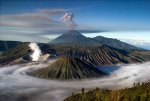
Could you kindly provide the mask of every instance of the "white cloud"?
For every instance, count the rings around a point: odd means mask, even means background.
[[[29,98],[28,100],[33,101],[50,101],[48,100],[55,101],[61,101],[65,98],[71,95],[72,92],[75,93],[79,92],[81,89],[83,87],[87,89],[92,89],[97,87],[106,89],[117,89],[126,87],[130,87],[134,84],[132,83],[142,82],[146,82],[150,81],[150,75],[149,77],[150,71],[150,62],[146,62],[148,63],[137,64],[123,65],[122,64],[113,66],[108,66],[100,67],[101,70],[106,71],[110,73],[111,74],[107,76],[102,78],[91,79],[87,79],[79,81],[80,80],[72,80],[74,81],[68,80],[69,81],[50,80],[37,78],[26,75],[26,73],[36,69],[41,68],[47,67],[48,64],[38,63],[31,63],[23,65],[19,65],[9,66],[2,68],[0,68],[0,76],[1,80],[0,85],[0,90],[3,91],[0,95],[6,95],[8,100],[9,98],[13,101],[16,101],[17,96],[21,97],[21,96]],[[55,61],[56,60],[50,60],[51,63]],[[4,100],[7,98],[3,96]],[[112,70],[114,69],[115,71]],[[32,97],[30,96],[33,95]]]
[[[150,50],[150,40],[144,40],[140,39],[142,40],[137,40],[125,39],[121,39],[121,41],[131,44],[135,46],[139,47]]]

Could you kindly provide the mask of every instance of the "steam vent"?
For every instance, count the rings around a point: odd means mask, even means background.
[[[51,79],[62,79],[60,80],[69,79],[76,79],[93,78],[98,77],[106,74],[96,68],[91,64],[85,61],[83,61],[78,58],[65,57],[61,57],[63,58],[60,58],[55,62],[49,66],[45,68],[39,69],[32,72],[32,75],[37,77]]]

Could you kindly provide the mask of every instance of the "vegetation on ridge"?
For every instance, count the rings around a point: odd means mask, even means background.
[[[91,91],[85,92],[83,87],[80,94],[76,94],[69,97],[64,100],[65,101],[150,101],[150,82],[148,83],[144,83],[140,85],[138,84],[131,88],[129,88],[118,90],[105,90],[97,88]]]

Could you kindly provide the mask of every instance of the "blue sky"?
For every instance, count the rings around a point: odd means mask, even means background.
[[[62,9],[66,9],[74,13],[75,17],[74,20],[79,24],[87,25],[88,26],[96,29],[117,30],[149,30],[150,28],[150,1],[148,0],[136,0],[103,0],[76,0],[50,0],[1,0],[1,14],[3,15],[10,14],[14,14],[27,13],[32,12],[37,9],[58,9],[56,8]]]
[[[126,40],[124,39],[137,40],[146,40],[146,42],[150,40],[150,1],[148,0],[93,0],[0,0],[0,17],[0,35],[1,39],[7,39],[9,35],[9,40],[12,36],[16,35],[16,40],[18,35],[19,37],[23,36],[25,39],[25,35],[27,40],[29,35],[29,37],[33,36],[41,37],[41,35],[45,37],[46,36],[53,37],[58,35],[54,32],[51,32],[51,30],[63,30],[68,28],[66,23],[65,23],[59,19],[66,13],[64,12],[72,12],[74,16],[73,20],[77,25],[76,29],[93,30],[107,31],[109,33],[92,33],[84,34],[89,37],[93,37],[99,35],[115,38],[121,39]]]

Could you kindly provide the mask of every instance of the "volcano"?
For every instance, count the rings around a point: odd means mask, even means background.
[[[63,58],[60,58],[55,62],[49,66],[45,68],[33,71],[32,74],[33,75],[41,78],[54,79],[63,79],[61,80],[68,79],[76,79],[93,78],[98,77],[104,75],[105,75],[105,73],[101,71],[96,68],[91,64],[89,62],[83,61],[78,58],[65,57],[61,57]]]
[[[116,39],[108,38],[100,36],[98,36],[94,38],[90,38],[86,37],[79,32],[75,30],[70,30],[68,31],[55,39],[50,42],[50,44],[53,44],[67,46],[79,46],[77,47],[83,46],[81,47],[85,46],[83,47],[91,46],[89,47],[94,46],[96,46],[107,45],[115,48],[129,50],[145,50],[141,48],[139,48],[134,46],[121,41]]]
[[[98,46],[101,44],[99,42],[94,39],[85,37],[85,36],[78,32],[79,31],[74,30],[70,30],[68,31],[57,38],[51,41],[50,44],[54,44],[68,46],[74,46],[72,45],[81,46]]]

